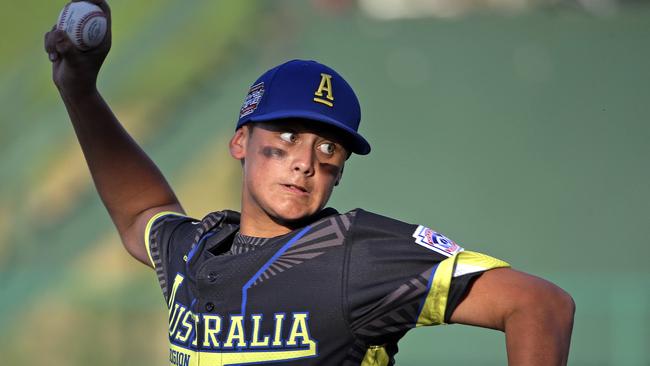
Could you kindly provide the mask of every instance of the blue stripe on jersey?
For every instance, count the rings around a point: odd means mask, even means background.
[[[276,261],[279,256],[280,256],[311,229],[311,226],[306,226],[295,236],[280,248],[255,274],[242,288],[242,294],[241,315],[245,317],[245,311],[247,300],[247,291],[252,285],[266,270],[272,263]]]
[[[217,233],[215,232],[211,232],[207,234],[206,234],[198,241],[194,247],[192,247],[188,255],[188,257],[185,265],[186,269],[186,273],[190,273],[190,268],[189,270],[190,263],[193,257],[203,242],[215,234]]]

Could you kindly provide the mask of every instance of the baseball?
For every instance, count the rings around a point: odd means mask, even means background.
[[[105,14],[97,5],[84,1],[69,3],[64,7],[59,16],[57,23],[57,28],[66,32],[77,48],[84,51],[89,50],[99,45],[103,40],[105,36],[107,28],[107,22]]]

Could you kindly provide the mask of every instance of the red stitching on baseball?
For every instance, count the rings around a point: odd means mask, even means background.
[[[68,16],[69,8],[71,4],[72,3],[67,3],[62,11],[61,16],[57,25],[57,29],[64,30],[63,28],[63,24],[64,24],[67,17]]]
[[[75,37],[79,45],[83,49],[89,49],[90,47],[83,41],[83,37],[82,32],[85,25],[92,19],[96,17],[101,17],[105,14],[101,11],[94,11],[89,13],[88,13],[79,19],[75,31]]]

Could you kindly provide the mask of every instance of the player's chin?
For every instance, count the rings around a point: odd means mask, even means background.
[[[278,207],[275,211],[273,217],[274,221],[284,226],[291,228],[296,228],[302,226],[309,221],[309,218],[319,211],[318,207],[313,208],[297,205],[296,206],[290,205],[283,205],[282,207]]]

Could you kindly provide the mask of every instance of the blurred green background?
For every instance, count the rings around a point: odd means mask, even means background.
[[[100,76],[100,88],[120,119],[164,171],[188,211],[197,218],[214,209],[239,208],[239,165],[227,155],[226,145],[248,86],[265,70],[290,58],[316,59],[337,69],[355,87],[362,104],[362,131],[374,148],[370,156],[350,158],[343,181],[330,202],[341,211],[359,207],[438,229],[466,247],[507,260],[515,267],[551,280],[572,294],[578,306],[569,365],[650,365],[650,70],[650,5],[632,1],[398,1],[229,1],[113,0],[114,45]],[[126,254],[93,188],[62,103],[51,81],[49,61],[42,49],[42,34],[51,27],[65,2],[27,0],[1,4],[0,79],[0,329],[0,354],[5,365],[166,365],[166,310],[153,273]],[[399,344],[398,365],[504,365],[506,359],[503,333],[454,325],[414,330]]]

